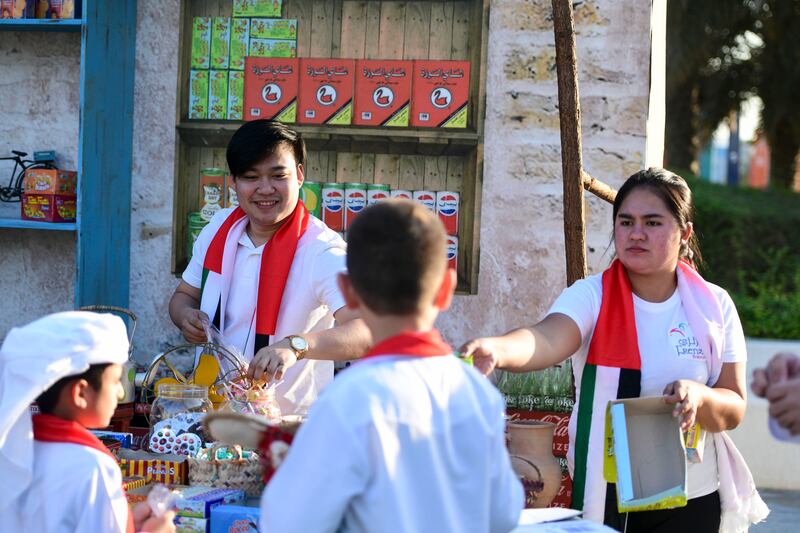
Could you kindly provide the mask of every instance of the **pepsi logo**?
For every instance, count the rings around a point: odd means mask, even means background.
[[[372,199],[376,201],[378,200],[382,200],[388,198],[387,194],[383,192],[377,192],[372,194]]]
[[[363,192],[357,191],[352,191],[347,194],[346,202],[348,210],[354,212],[358,212],[362,210],[366,204],[366,196]]]
[[[274,104],[280,101],[282,96],[282,91],[279,85],[273,83],[269,83],[263,87],[261,95],[263,100],[268,104]]]
[[[435,203],[436,201],[435,197],[433,195],[429,194],[425,193],[427,194],[421,194],[416,197],[417,200],[425,204],[431,203]]]
[[[316,97],[317,100],[320,105],[327,106],[333,105],[336,101],[337,93],[336,89],[332,86],[327,84],[322,86],[317,90]]]
[[[373,93],[373,101],[375,105],[379,107],[384,108],[391,106],[394,101],[395,97],[393,92],[390,87],[382,86],[376,89]]]
[[[437,203],[437,211],[441,214],[445,216],[454,216],[457,212],[458,202],[458,198],[453,195],[447,194],[439,197]]]
[[[343,195],[340,191],[334,190],[327,190],[323,192],[323,205],[324,209],[330,212],[335,213],[339,211],[343,208],[344,203],[344,199]]]
[[[449,261],[455,259],[457,255],[457,247],[455,243],[448,242],[447,251],[447,260]]]
[[[431,94],[431,102],[436,108],[441,109],[447,108],[451,104],[452,100],[452,95],[450,91],[446,88],[441,87],[435,89]]]

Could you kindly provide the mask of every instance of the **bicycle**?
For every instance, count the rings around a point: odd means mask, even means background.
[[[41,154],[35,152],[33,160],[27,159],[22,159],[29,154],[21,151],[12,150],[13,157],[0,157],[0,161],[14,161],[14,166],[7,186],[0,186],[0,201],[5,202],[17,202],[21,201],[23,189],[23,181],[26,169],[43,168],[54,169],[57,167],[52,163],[53,159],[52,152]]]

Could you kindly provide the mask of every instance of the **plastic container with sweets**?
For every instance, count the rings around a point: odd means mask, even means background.
[[[157,396],[152,406],[150,416],[150,425],[151,429],[147,447],[151,452],[160,453],[171,453],[195,456],[204,443],[205,439],[203,427],[203,419],[206,413],[213,411],[212,404],[208,397],[208,388],[203,386],[187,384],[163,384],[158,387]]]

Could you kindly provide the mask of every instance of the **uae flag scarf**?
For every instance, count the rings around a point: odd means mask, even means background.
[[[603,445],[605,409],[609,400],[640,397],[641,388],[641,360],[635,323],[634,304],[630,281],[624,266],[617,259],[602,275],[602,298],[601,307],[581,377],[577,413],[573,413],[577,418],[574,446],[573,508],[585,511],[584,515],[591,519],[603,520],[607,485],[603,477]],[[686,262],[680,260],[677,270],[678,291],[691,328],[703,348],[709,368],[710,383],[715,383],[721,371],[722,331],[722,311],[717,298],[700,275]]]
[[[251,357],[260,349],[270,344],[270,337],[274,335],[283,294],[299,240],[305,232],[309,223],[309,214],[302,201],[298,201],[296,208],[265,245],[261,257],[255,314],[255,335],[252,353],[248,353],[248,346],[244,347],[245,355]],[[242,208],[237,206],[228,216],[215,234],[207,251],[203,266],[200,309],[209,316],[216,327],[224,333],[226,304],[234,275],[233,271],[238,242],[249,220]]]
[[[34,439],[41,442],[67,443],[80,445],[94,449],[111,457],[116,463],[116,459],[98,438],[78,423],[47,414],[39,414],[32,417]],[[128,508],[126,528],[126,533],[135,533],[132,512]],[[126,493],[123,487],[122,492]],[[78,472],[76,476],[82,474]]]

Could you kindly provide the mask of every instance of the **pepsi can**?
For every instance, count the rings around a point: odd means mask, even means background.
[[[338,232],[342,232],[344,228],[345,196],[344,186],[340,183],[324,183],[321,188],[322,204],[322,221],[331,229]]]
[[[300,199],[304,204],[309,212],[311,214],[318,218],[321,218],[321,183],[305,180],[300,190]]]
[[[390,186],[385,184],[367,184],[367,205],[372,205],[380,201],[390,198]]]
[[[390,193],[391,198],[400,198],[410,200],[414,199],[411,191],[403,189],[395,189],[391,191],[391,195]]]
[[[448,235],[446,241],[446,254],[448,263],[448,267],[457,270],[458,250],[458,237],[450,235]]]
[[[345,201],[345,207],[344,228],[345,232],[358,215],[367,205],[367,188],[366,184],[360,183],[344,183]]]
[[[413,191],[413,200],[419,202],[434,213],[436,213],[436,193],[431,191],[423,190],[419,191]]]
[[[446,191],[440,191],[436,193],[436,211],[438,216],[442,222],[448,235],[458,235],[458,221],[460,197],[458,192]]]

